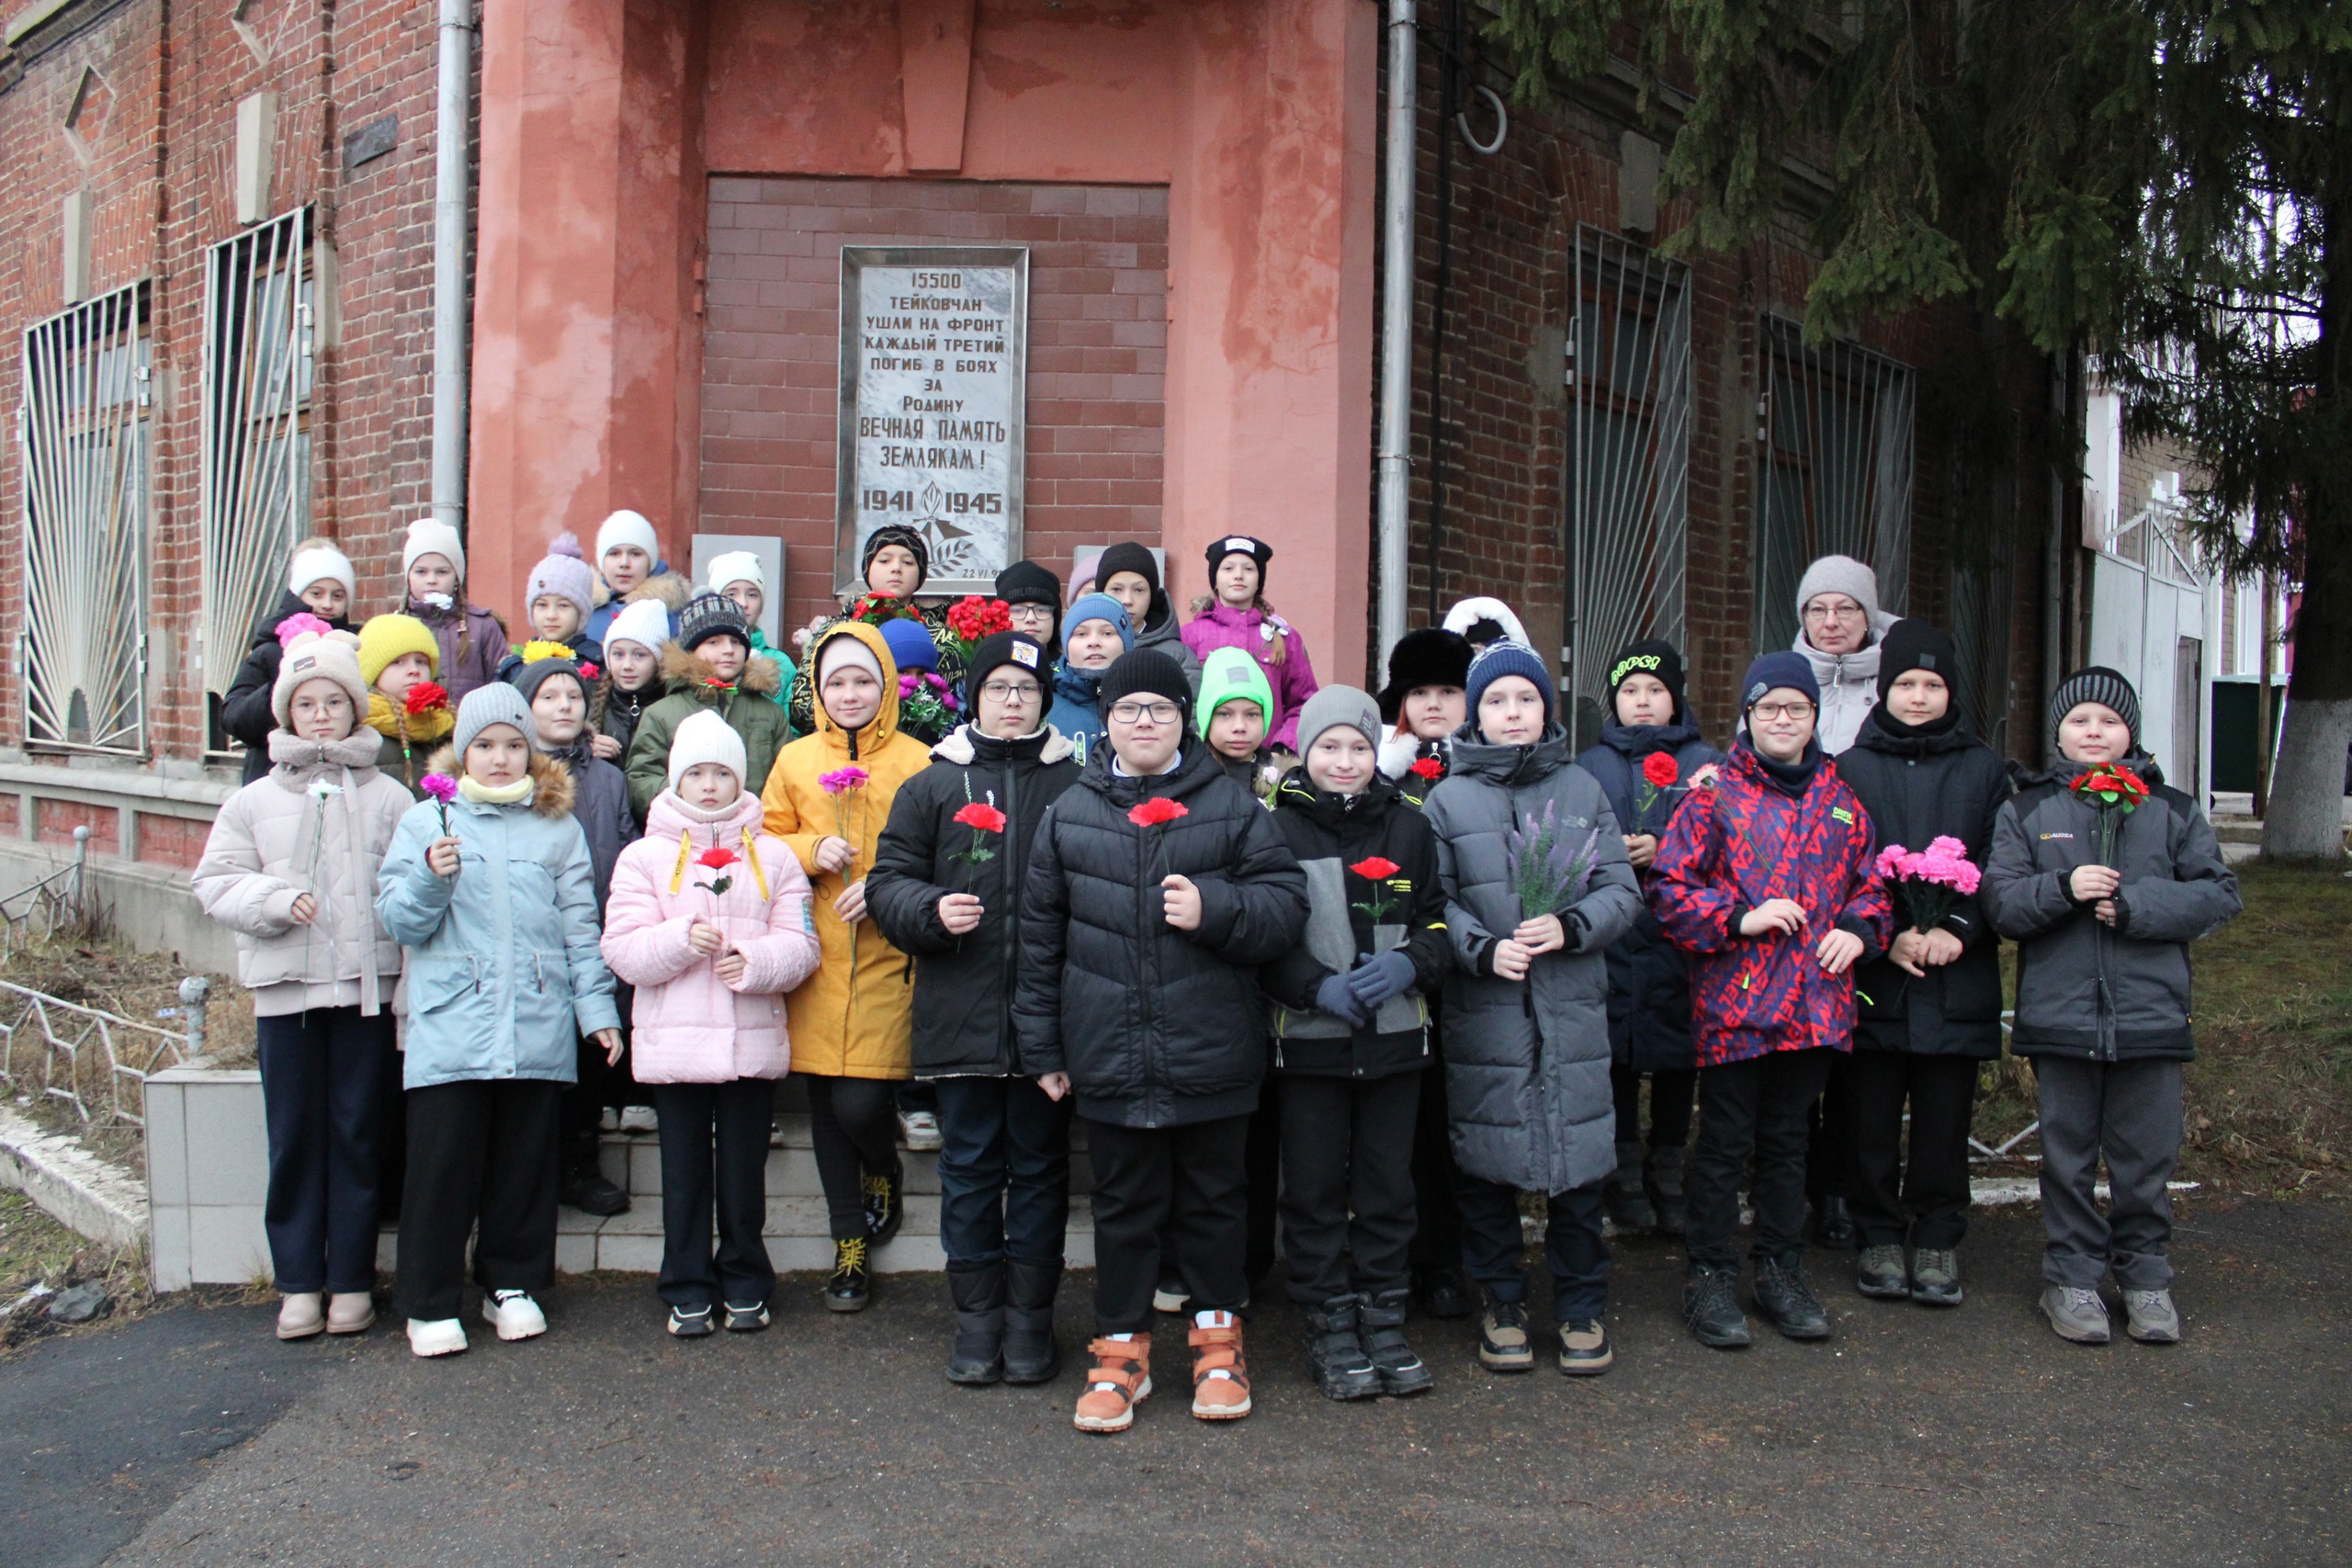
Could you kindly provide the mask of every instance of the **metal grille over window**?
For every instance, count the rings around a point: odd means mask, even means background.
[[[147,286],[141,282],[36,324],[25,333],[20,430],[26,517],[27,621],[17,661],[23,673],[26,741],[33,748],[137,755],[144,750],[145,595],[151,387]]]
[[[1580,227],[1574,262],[1577,308],[1567,346],[1571,412],[1567,469],[1567,677],[1574,703],[1575,747],[1596,740],[1603,716],[1598,701],[1608,659],[1628,642],[1648,637],[1683,641],[1686,565],[1688,448],[1691,344],[1688,268],[1656,257],[1647,248],[1589,225]]]
[[[1807,348],[1797,322],[1768,314],[1758,321],[1767,385],[1760,405],[1756,627],[1758,649],[1792,647],[1798,629],[1795,593],[1807,564],[1824,554],[1846,554],[1869,563],[1877,572],[1882,609],[1900,616],[1907,601],[1916,387],[1912,370],[1890,358],[1842,341]]]
[[[200,521],[203,598],[198,649],[209,710],[208,750],[230,749],[220,721],[220,700],[244,656],[254,622],[276,602],[279,574],[293,544],[308,531],[311,517],[309,410],[313,381],[310,228],[308,209],[300,209],[212,247],[207,278]]]

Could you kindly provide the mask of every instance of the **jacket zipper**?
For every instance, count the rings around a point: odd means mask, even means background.
[[[1138,1006],[1139,1041],[1142,1057],[1143,1083],[1148,1117],[1155,1066],[1150,1000],[1154,990],[1151,977],[1145,973],[1153,945],[1148,913],[1150,889],[1148,885],[1151,851],[1150,829],[1137,835],[1137,937],[1138,984],[1136,988]],[[1147,782],[1139,792],[1138,802],[1151,798]]]
[[[1004,761],[1002,777],[1006,829],[1000,855],[1001,877],[1005,891],[1007,931],[1002,965],[1003,1000],[1000,1014],[999,1039],[1008,1072],[1012,1067],[1012,1052],[1010,1045],[1012,1003],[1017,976],[1017,958],[1020,924],[1020,877],[1014,874],[1012,852],[1018,824],[1014,760],[1009,752]]]

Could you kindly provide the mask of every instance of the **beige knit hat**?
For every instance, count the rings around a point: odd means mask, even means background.
[[[294,693],[301,684],[313,680],[330,680],[341,685],[350,697],[356,716],[364,718],[368,707],[369,687],[361,671],[358,660],[359,638],[349,631],[302,631],[286,643],[272,694],[272,713],[279,728],[291,728],[290,705]]]

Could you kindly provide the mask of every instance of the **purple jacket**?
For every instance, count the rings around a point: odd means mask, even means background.
[[[1182,640],[1204,665],[1210,652],[1229,646],[1248,651],[1261,667],[1271,688],[1276,709],[1269,725],[1267,743],[1297,751],[1297,712],[1319,689],[1302,637],[1280,615],[1270,617],[1256,608],[1236,610],[1221,604],[1197,616],[1182,628]],[[1282,637],[1285,650],[1282,662],[1274,663],[1268,655],[1275,636]]]
[[[495,682],[499,666],[510,650],[505,631],[492,611],[468,604],[447,610],[431,607],[412,597],[404,604],[404,613],[421,621],[433,631],[440,650],[436,681],[447,691],[453,710],[474,689]]]

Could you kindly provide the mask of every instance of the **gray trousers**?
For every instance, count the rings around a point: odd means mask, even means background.
[[[2168,1256],[2173,1219],[2166,1188],[2183,1140],[2182,1065],[2178,1060],[2144,1060],[2109,1064],[2052,1055],[2035,1056],[2041,1150],[2041,1190],[2046,1229],[2044,1277],[2060,1286],[2097,1289],[2110,1265],[2118,1286],[2127,1290],[2165,1290],[2174,1278]],[[2101,1214],[2093,1190],[2103,1156],[2111,1186],[2109,1212]]]

